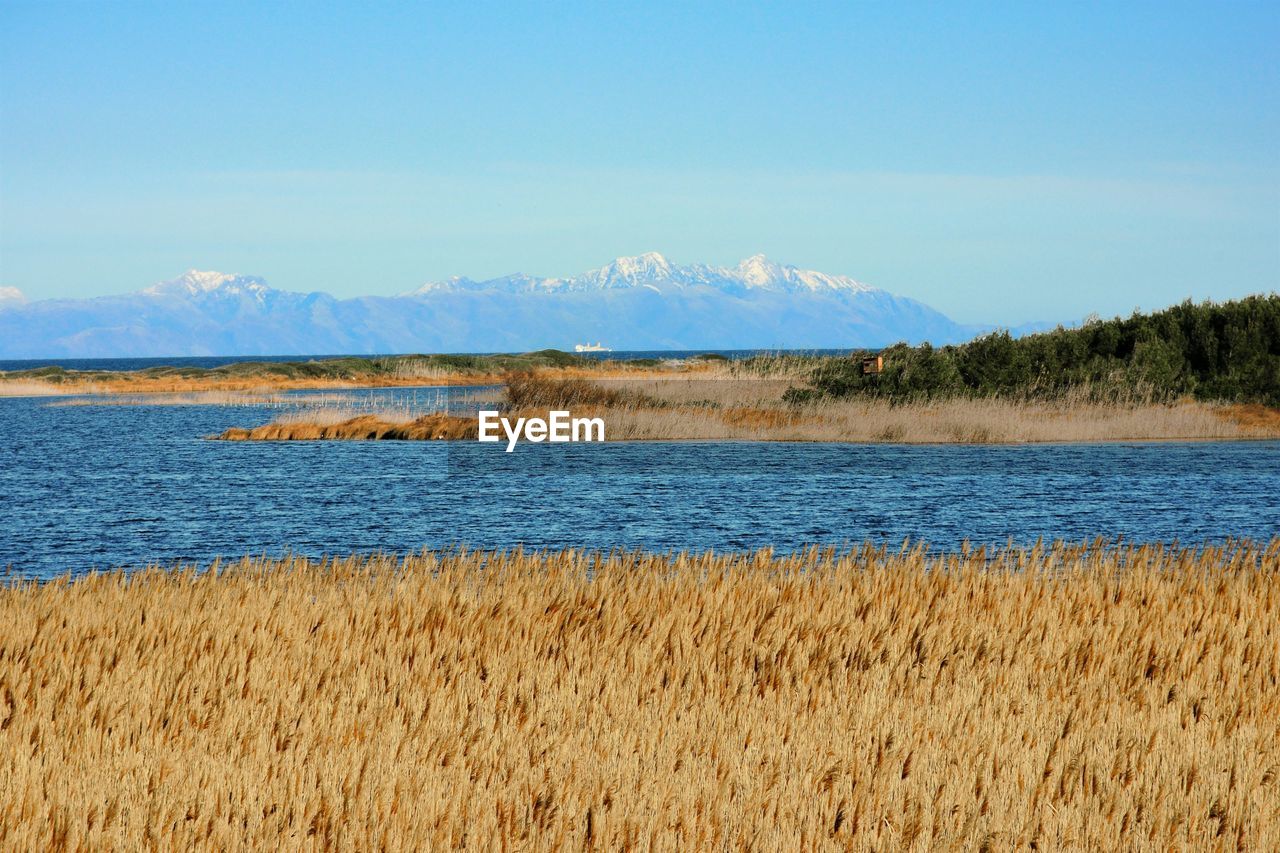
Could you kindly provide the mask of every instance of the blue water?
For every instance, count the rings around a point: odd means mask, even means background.
[[[347,357],[342,355],[320,354],[313,355],[160,357],[138,358],[63,358],[0,360],[0,371],[17,371],[54,366],[68,370],[91,371],[132,371],[158,367],[179,367],[212,368],[238,363],[253,363],[301,362]],[[811,355],[843,355],[854,351],[846,349],[817,349],[813,350],[660,350],[597,352],[579,353],[581,357],[602,360],[649,359],[680,359],[709,354],[719,355],[732,359],[743,359],[751,356],[784,352]],[[356,357],[380,357],[380,355],[360,355]],[[486,356],[494,353],[479,353]]]
[[[1280,532],[1280,442],[981,447],[743,443],[611,443],[600,445],[522,445],[509,455],[498,445],[467,443],[221,443],[202,439],[227,427],[268,422],[275,414],[258,407],[99,406],[51,407],[42,399],[0,399],[0,562],[27,576],[47,577],[71,571],[265,553],[345,554],[355,551],[406,551],[464,543],[479,547],[642,547],[654,549],[792,549],[807,544],[922,539],[943,550],[963,541],[995,543],[1096,537],[1202,543],[1236,537],[1267,538]]]

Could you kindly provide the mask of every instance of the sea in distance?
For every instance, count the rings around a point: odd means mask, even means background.
[[[839,547],[868,540],[898,546],[906,537],[945,551],[973,544],[1104,538],[1151,542],[1211,543],[1234,538],[1266,539],[1280,532],[1280,442],[1069,444],[1006,446],[688,442],[520,445],[510,454],[499,444],[468,442],[375,442],[229,443],[206,439],[228,427],[264,424],[293,402],[264,405],[65,405],[67,398],[0,398],[0,565],[23,577],[49,578],[69,573],[266,554],[342,555],[375,551],[404,553],[446,547],[553,549],[558,548],[740,551],[769,546],[783,552],[814,544]],[[351,407],[420,407],[465,398],[466,389],[395,388],[347,392]],[[308,405],[306,392],[293,392],[299,406]]]

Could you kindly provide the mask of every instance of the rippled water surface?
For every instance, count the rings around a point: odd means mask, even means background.
[[[1007,447],[855,445],[772,443],[612,443],[601,445],[522,445],[508,455],[499,444],[413,442],[223,443],[202,438],[225,428],[265,423],[274,413],[250,406],[49,406],[45,399],[0,399],[0,564],[44,578],[68,571],[289,551],[311,554],[382,550],[401,552],[463,543],[480,547],[644,547],[654,549],[744,549],[770,545],[785,551],[806,544],[919,538],[946,550],[964,541],[993,542],[1106,537],[1198,543],[1236,537],[1266,538],[1280,532],[1280,442],[1011,446]]]

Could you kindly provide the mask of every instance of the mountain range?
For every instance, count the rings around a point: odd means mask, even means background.
[[[877,347],[900,341],[958,342],[990,328],[958,324],[926,305],[845,277],[783,265],[758,254],[730,268],[699,264],[677,266],[658,253],[619,258],[602,267],[568,278],[545,278],[519,274],[483,281],[459,277],[428,283],[407,294],[339,299],[322,292],[303,293],[274,289],[259,277],[195,271],[129,294],[81,299],[28,300],[15,288],[0,288],[0,359],[340,353],[485,352],[572,349],[575,343],[593,341],[618,350],[695,349],[799,349]]]

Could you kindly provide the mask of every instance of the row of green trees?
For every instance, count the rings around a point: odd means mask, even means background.
[[[860,358],[832,359],[815,369],[809,387],[788,392],[792,400],[859,395],[905,399],[961,396],[1059,397],[1073,392],[1100,398],[1172,399],[1189,395],[1202,400],[1261,403],[1280,407],[1280,295],[1272,294],[1218,304],[1186,302],[1163,311],[1104,321],[1092,320],[1082,326],[1015,338],[1005,331],[986,335],[964,344],[944,347],[896,345],[878,352],[884,359],[880,374],[863,374]]]

